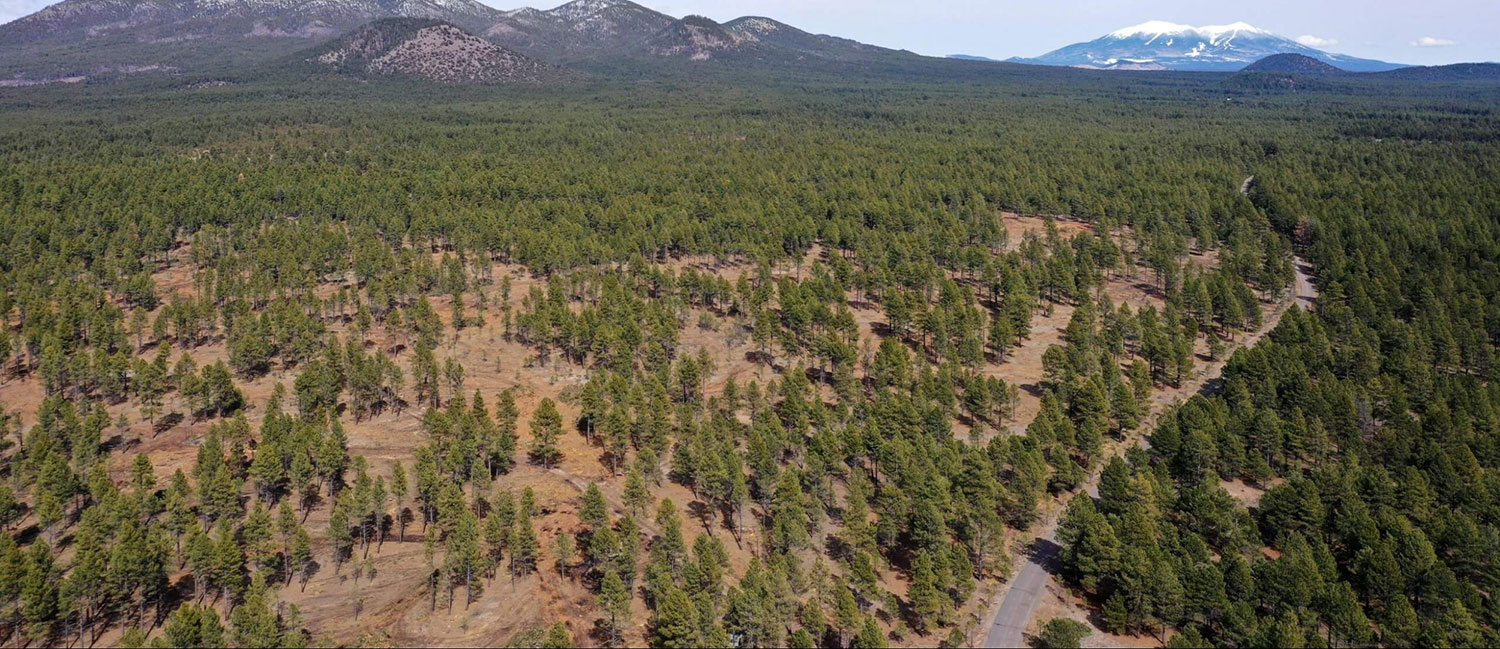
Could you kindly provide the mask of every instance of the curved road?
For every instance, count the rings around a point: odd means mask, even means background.
[[[1056,542],[1056,533],[1060,515],[1060,507],[1054,507],[1053,513],[1035,530],[1035,536],[1024,557],[1024,564],[1003,594],[998,608],[991,607],[995,615],[988,626],[982,647],[1025,647],[1025,632],[1055,570],[1054,564],[1061,549]],[[1169,402],[1193,393],[1212,391],[1225,363],[1220,361],[1205,367],[1203,371],[1176,390],[1158,392],[1153,399],[1156,403],[1151,415],[1136,429],[1142,432],[1114,446],[1112,454],[1123,454],[1127,448],[1146,444],[1144,431],[1152,430],[1161,414],[1168,410]],[[1251,347],[1277,325],[1290,306],[1295,305],[1305,310],[1310,309],[1317,296],[1317,289],[1310,277],[1310,265],[1300,258],[1295,258],[1294,292],[1259,329],[1240,340],[1239,347]],[[1096,497],[1100,471],[1096,469],[1082,488],[1090,495]],[[1250,183],[1248,178],[1244,185],[1247,189]]]

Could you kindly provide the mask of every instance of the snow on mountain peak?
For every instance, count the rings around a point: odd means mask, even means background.
[[[771,19],[757,16],[750,16],[739,20],[735,26],[738,30],[746,30],[755,32],[761,34],[768,34],[780,30],[780,25],[775,21]]]
[[[1271,33],[1243,22],[1236,22],[1225,25],[1211,25],[1199,27],[1157,20],[1154,20],[1128,27],[1112,32],[1107,36],[1118,39],[1145,37],[1149,39],[1171,35],[1198,35],[1216,41],[1226,35],[1232,36],[1239,33],[1262,34]]]
[[[1240,33],[1241,32],[1255,34],[1271,34],[1271,32],[1264,30],[1243,22],[1237,22],[1226,25],[1215,25],[1205,26],[1197,28],[1198,33],[1213,39],[1226,34]]]
[[[571,21],[575,21],[583,19],[605,10],[624,3],[617,0],[575,0],[544,12]]]
[[[1109,34],[1110,37],[1123,39],[1138,36],[1157,36],[1169,34],[1180,34],[1195,31],[1196,27],[1157,20],[1154,20],[1117,30]]]

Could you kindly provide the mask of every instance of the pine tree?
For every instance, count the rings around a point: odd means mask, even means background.
[[[604,422],[604,438],[607,451],[610,458],[613,474],[618,475],[625,464],[630,440],[630,427],[629,420],[623,408],[616,406],[606,416]]]
[[[561,433],[561,418],[553,401],[549,398],[543,398],[533,416],[530,424],[533,441],[530,450],[532,457],[543,464],[544,468],[550,469],[553,463],[561,458],[561,451],[557,444]]]
[[[631,597],[629,591],[617,573],[613,571],[607,571],[602,581],[597,601],[599,608],[608,616],[606,645],[612,646],[620,642],[623,629],[628,622]]]
[[[341,502],[335,505],[330,513],[328,538],[332,547],[335,574],[347,557],[353,542],[349,529],[350,528],[347,509]]]
[[[244,601],[234,608],[230,616],[230,644],[236,647],[269,649],[284,646],[282,635],[277,619],[270,606],[264,584],[257,578],[250,588]]]
[[[797,629],[788,638],[788,647],[791,649],[815,649],[819,646],[812,633],[805,629]]]
[[[646,483],[645,478],[638,467],[632,467],[628,473],[626,478],[624,494],[624,503],[626,507],[632,514],[639,515],[643,513],[651,506],[653,497]]]
[[[1130,618],[1124,596],[1117,592],[1109,597],[1104,604],[1102,612],[1105,628],[1113,633],[1120,634],[1126,633],[1130,627]]]
[[[302,586],[305,590],[307,580],[311,576],[309,569],[312,564],[313,556],[310,537],[304,528],[299,526],[295,534],[292,551],[292,564],[302,575]]]
[[[423,340],[419,340],[414,348],[412,364],[410,369],[412,380],[412,386],[415,393],[417,402],[426,402],[430,408],[440,408],[439,380],[438,375],[439,371],[438,366],[431,344]]]
[[[234,536],[227,526],[221,529],[220,539],[215,545],[216,549],[214,563],[214,580],[218,585],[221,594],[228,597],[238,596],[244,591],[246,575],[244,563],[245,559],[244,554]]]
[[[580,520],[591,530],[597,530],[609,525],[609,508],[597,484],[591,482],[584,492],[580,509]]]
[[[572,637],[564,622],[558,622],[551,626],[540,644],[543,649],[567,649],[574,646]]]
[[[1082,639],[1091,633],[1088,626],[1075,620],[1067,618],[1054,618],[1043,624],[1037,638],[1037,647],[1056,649],[1075,649],[1079,647]]]
[[[404,543],[406,526],[410,518],[409,510],[404,505],[410,488],[408,476],[403,464],[398,461],[393,463],[390,485],[390,491],[395,500],[396,516],[396,521],[399,527],[400,541]]]
[[[518,509],[513,529],[511,533],[510,548],[511,555],[510,568],[512,575],[522,576],[535,570],[539,544],[532,520],[531,512],[529,507],[522,507]]]
[[[574,555],[577,551],[574,535],[564,532],[560,532],[555,540],[554,554],[557,572],[565,576],[569,574]]]
[[[508,472],[514,467],[517,444],[517,421],[519,415],[511,389],[500,392],[495,414],[496,425],[493,429],[493,438],[489,440],[488,451],[492,476]]]
[[[1076,577],[1080,585],[1089,592],[1103,592],[1106,578],[1113,575],[1120,565],[1120,544],[1110,523],[1095,509],[1092,499],[1082,493],[1071,500],[1057,531],[1057,538],[1063,546],[1063,562],[1065,569]]]
[[[680,564],[687,551],[687,547],[681,527],[681,518],[676,509],[675,503],[669,498],[663,498],[659,503],[655,521],[660,531],[660,535],[652,547],[652,551],[665,559],[668,564],[674,568]]]
[[[222,648],[227,646],[223,627],[218,614],[212,607],[183,604],[170,615],[165,626],[163,639],[166,646],[175,649],[212,648]]]
[[[317,463],[318,472],[327,486],[330,497],[338,495],[338,489],[343,485],[345,472],[349,466],[348,441],[344,430],[337,418],[332,418],[330,422],[327,436],[323,440],[318,452]]]
[[[130,627],[123,632],[116,644],[118,649],[146,649],[150,646],[146,632],[137,627]]]
[[[873,617],[866,617],[860,631],[852,640],[850,644],[850,649],[886,649],[889,645],[886,635],[881,629]]]
[[[835,603],[835,620],[838,632],[838,644],[843,647],[858,631],[861,623],[859,608],[850,589],[842,586],[837,586],[837,593]]]
[[[51,636],[53,626],[60,610],[59,574],[50,548],[46,542],[38,540],[33,542],[26,556],[24,573],[20,586],[20,613],[26,625],[26,633],[33,641],[42,642]]]
[[[450,575],[452,582],[464,584],[466,590],[465,599],[465,609],[475,600],[476,582],[484,570],[483,554],[478,521],[470,509],[464,508],[458,516],[459,520],[453,532],[445,539],[445,572]]]
[[[920,551],[913,562],[912,579],[908,594],[918,631],[925,633],[942,624],[945,606],[944,595],[937,587],[932,558],[924,551]]]
[[[652,632],[651,646],[666,649],[683,649],[700,646],[698,630],[700,627],[699,614],[696,608],[685,592],[672,585],[660,598],[655,609],[651,625]]]
[[[458,396],[462,394],[465,376],[465,371],[462,365],[454,358],[450,356],[444,360],[443,373],[444,380],[447,385],[450,395]]]

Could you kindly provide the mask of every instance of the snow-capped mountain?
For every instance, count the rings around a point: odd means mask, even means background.
[[[1151,69],[1235,71],[1270,55],[1285,53],[1301,54],[1350,71],[1377,71],[1395,69],[1401,65],[1324,52],[1243,22],[1197,27],[1161,21],[1151,21],[1112,32],[1092,41],[1070,45],[1031,59],[1011,59],[1016,62],[1104,69]]]

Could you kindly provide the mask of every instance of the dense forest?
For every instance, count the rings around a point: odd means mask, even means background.
[[[1182,646],[1483,646],[1497,641],[1500,529],[1496,525],[1499,406],[1494,345],[1500,338],[1496,228],[1500,205],[1489,114],[1448,104],[1425,113],[1368,114],[1368,122],[1344,125],[1358,139],[1324,143],[1315,151],[1283,148],[1257,179],[1255,203],[1279,229],[1299,235],[1324,284],[1316,316],[1296,313],[1282,321],[1267,341],[1230,359],[1220,393],[1190,400],[1150,434],[1150,449],[1110,463],[1103,473],[1098,501],[1075,497],[1064,520],[1065,568],[1072,582],[1099,600],[1105,624],[1117,630],[1181,630],[1170,642]],[[1268,487],[1251,513],[1237,506],[1217,484],[1233,477]],[[1370,135],[1402,138],[1393,146]]]
[[[545,91],[350,84],[144,82],[0,93],[0,451],[0,632],[14,645],[271,646],[420,644],[424,632],[465,644],[854,647],[964,645],[1041,520],[1061,510],[1059,577],[1093,609],[1102,630],[1184,646],[1470,646],[1500,642],[1500,391],[1493,383],[1500,332],[1500,91],[1486,85],[1356,86],[1314,93],[1248,94],[1219,87],[1216,75],[1017,74],[916,81],[638,81]],[[1296,254],[1309,262],[1320,291],[1314,312],[1288,307]],[[1075,628],[1046,624],[1039,643],[1077,642]],[[1228,483],[1251,485],[1259,500],[1236,499]],[[1097,500],[1082,488],[1099,471]]]

